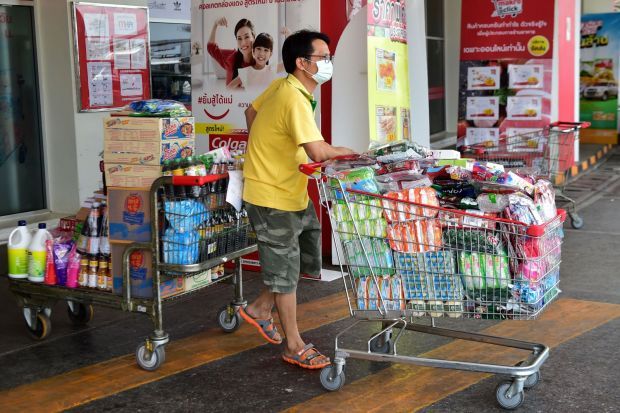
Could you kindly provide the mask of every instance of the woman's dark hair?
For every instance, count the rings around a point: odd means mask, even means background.
[[[329,45],[330,41],[329,37],[326,34],[314,31],[302,30],[294,33],[285,39],[282,49],[282,58],[285,69],[287,73],[292,74],[296,68],[296,59],[300,57],[306,58],[314,52],[312,44],[313,40],[322,40]]]
[[[267,33],[259,33],[255,38],[252,48],[261,47],[269,49],[271,51],[273,51],[273,40],[272,36]]]
[[[235,27],[234,31],[235,37],[236,37],[239,30],[244,27],[248,27],[251,31],[253,37],[254,35],[255,37],[254,26],[249,19],[243,18],[238,21]],[[242,66],[243,62],[243,56],[241,52],[237,50],[234,61],[232,77],[233,79],[238,77],[238,69]]]

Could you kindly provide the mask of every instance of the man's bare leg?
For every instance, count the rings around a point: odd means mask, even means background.
[[[266,320],[271,318],[271,314],[274,304],[274,294],[268,288],[264,288],[260,295],[259,295],[255,301],[250,304],[249,303],[245,309],[245,312],[252,317],[256,319]]]
[[[302,350],[305,345],[300,335],[298,328],[296,314],[297,305],[296,296],[296,290],[294,292],[285,294],[279,293],[274,293],[275,302],[286,339],[286,344],[285,355],[292,356],[301,350]]]

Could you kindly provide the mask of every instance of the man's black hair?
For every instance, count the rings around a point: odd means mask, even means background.
[[[285,69],[287,73],[292,74],[296,68],[296,59],[300,57],[306,58],[314,52],[312,44],[313,40],[322,40],[329,45],[330,41],[329,37],[326,34],[319,32],[307,30],[300,30],[290,35],[284,42],[282,49],[282,58]]]

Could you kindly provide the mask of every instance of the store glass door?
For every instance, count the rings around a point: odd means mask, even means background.
[[[45,209],[46,203],[40,114],[33,20],[33,6],[7,6],[0,4],[0,217],[20,213]]]

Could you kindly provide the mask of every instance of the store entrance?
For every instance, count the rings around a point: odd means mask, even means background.
[[[13,214],[46,209],[44,170],[38,86],[32,6],[12,6],[0,4],[0,194],[0,217]]]

